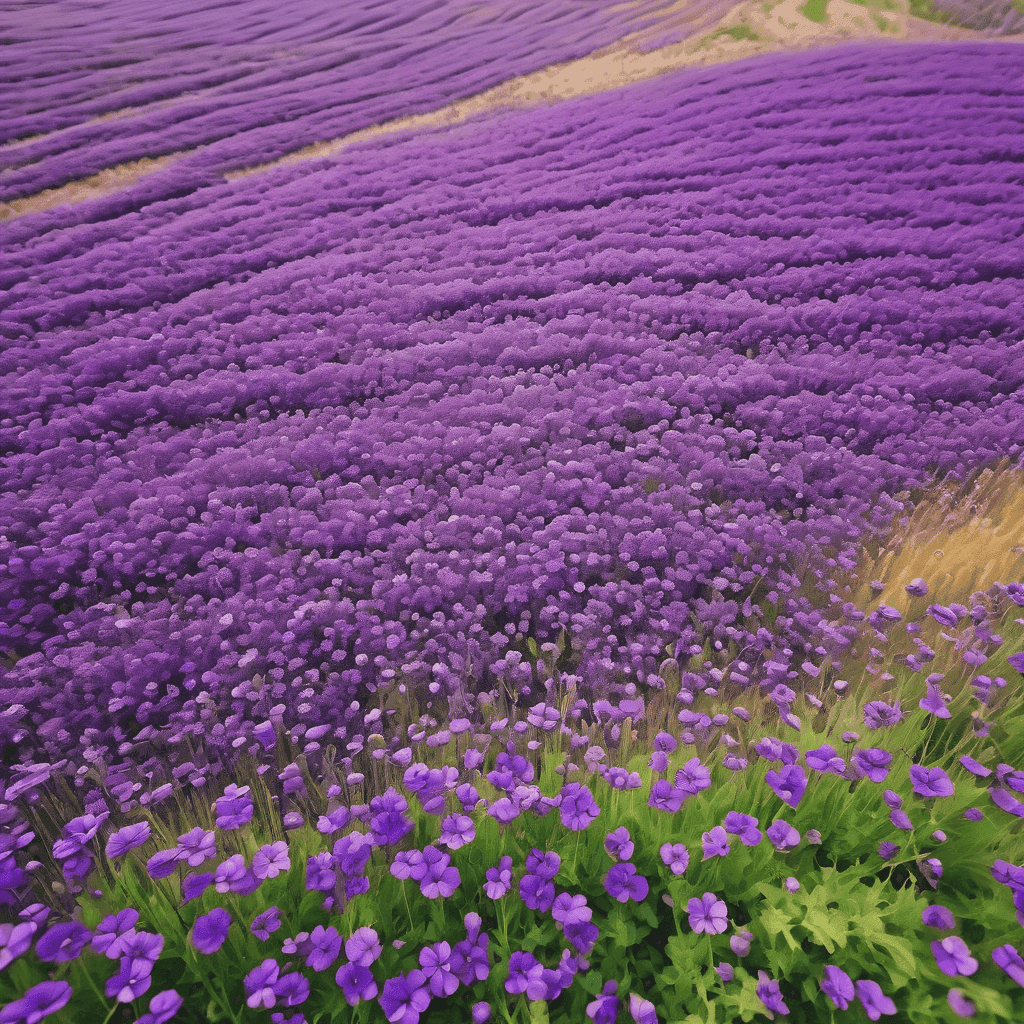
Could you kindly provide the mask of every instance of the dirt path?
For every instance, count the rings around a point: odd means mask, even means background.
[[[349,145],[393,131],[454,125],[478,113],[547,104],[609,90],[682,69],[740,60],[763,53],[820,49],[851,41],[872,41],[895,44],[930,41],[1024,42],[1024,33],[994,39],[980,32],[948,26],[910,16],[910,0],[746,0],[709,26],[701,25],[702,0],[676,0],[661,11],[655,24],[583,58],[550,66],[426,114],[395,119],[342,137],[309,145],[275,161],[232,171],[224,176],[231,180],[260,173],[268,169],[333,155]],[[172,164],[193,150],[113,166],[93,176],[0,206],[0,221],[110,194]],[[696,27],[706,30],[679,43],[656,45],[670,31]]]

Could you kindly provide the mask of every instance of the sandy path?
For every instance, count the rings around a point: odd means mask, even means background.
[[[686,68],[734,61],[765,53],[820,49],[852,41],[872,41],[895,44],[930,41],[1024,42],[1024,33],[993,39],[982,33],[926,21],[909,15],[909,0],[830,0],[820,22],[804,12],[805,0],[745,0],[709,26],[701,23],[706,9],[701,0],[673,0],[660,12],[656,23],[586,57],[542,69],[429,113],[392,120],[348,135],[307,146],[277,160],[229,172],[224,176],[234,179],[253,175],[274,167],[330,156],[354,143],[399,130],[454,125],[483,112],[546,104],[605,91]],[[0,206],[0,221],[108,195],[174,163],[192,150],[116,165],[92,176]],[[679,43],[657,46],[658,38],[682,27],[707,29]]]

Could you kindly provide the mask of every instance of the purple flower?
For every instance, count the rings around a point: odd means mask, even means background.
[[[108,980],[104,991],[108,998],[113,998],[122,1003],[130,1002],[148,991],[152,983],[151,975],[153,963],[145,959],[134,959],[126,956],[121,958],[119,973]]]
[[[593,948],[600,934],[597,925],[590,921],[578,923],[565,923],[564,928],[564,937],[576,950],[582,956],[586,956]]]
[[[105,848],[105,853],[108,860],[114,860],[118,859],[131,850],[144,844],[149,838],[151,829],[148,820],[125,826],[114,833],[109,837]]]
[[[578,783],[570,783],[563,786],[560,792],[560,815],[563,826],[574,831],[584,830],[600,813],[600,809],[597,805],[590,790],[585,786]]]
[[[949,1006],[958,1016],[970,1018],[976,1015],[976,1006],[971,1000],[967,999],[963,991],[958,988],[951,988],[947,994],[947,1001]]]
[[[306,890],[324,892],[333,889],[335,882],[335,873],[332,867],[334,863],[332,853],[325,851],[307,859]],[[392,874],[395,868],[392,864]]]
[[[401,851],[396,854],[390,866],[390,873],[399,880],[405,880],[412,877],[418,880],[422,878],[425,870],[423,852],[415,849],[410,851]]]
[[[190,940],[193,946],[200,952],[209,955],[218,951],[226,939],[230,928],[231,920],[230,914],[226,909],[217,907],[208,913],[197,918],[190,933]]]
[[[464,921],[467,931],[467,938],[456,944],[453,953],[453,971],[460,981],[467,986],[486,979],[491,971],[488,951],[489,935],[480,933],[482,919],[474,911],[465,915]]]
[[[473,1005],[472,1010],[472,1018],[473,1024],[485,1024],[491,1018],[491,1006],[486,1002],[478,1002]]]
[[[992,959],[1006,974],[1020,986],[1024,988],[1024,960],[1012,944],[1005,944],[994,949],[992,953]]]
[[[279,910],[275,905],[257,916],[250,926],[251,933],[262,941],[268,941],[270,933],[278,931],[282,924]]]
[[[214,877],[213,873],[203,873],[199,874],[189,873],[182,881],[181,886],[183,903],[187,903],[200,896],[214,881]]]
[[[637,875],[637,868],[632,863],[621,863],[613,866],[606,875],[603,883],[606,890],[612,897],[621,903],[625,903],[631,899],[637,902],[643,901],[648,896],[649,888],[647,880],[642,876]]]
[[[16,925],[10,924],[0,924],[0,971],[5,970],[8,965],[26,952],[31,947],[33,938],[39,927],[38,923],[34,921],[22,921]],[[107,924],[113,918],[107,917],[102,924]],[[95,948],[97,938],[93,938],[93,947]]]
[[[546,985],[543,979],[543,966],[528,952],[518,951],[512,953],[509,959],[509,973],[505,983],[505,990],[511,994],[519,994],[525,992],[530,1001],[545,999]]]
[[[820,984],[821,989],[830,1000],[841,1010],[846,1010],[855,995],[854,985],[849,976],[839,968],[829,964],[825,969],[823,978]]]
[[[680,809],[686,796],[684,792],[672,786],[666,779],[655,780],[652,784],[648,802],[648,806],[670,813],[675,813]]]
[[[631,992],[629,998],[629,1011],[631,1016],[636,1024],[658,1024],[657,1020],[656,1009],[653,1003],[643,998],[635,993]]]
[[[702,834],[703,855],[702,862],[716,856],[721,857],[727,856],[730,851],[727,833],[722,826],[716,826],[710,831]]]
[[[896,1007],[892,1000],[884,995],[880,987],[876,982],[869,980],[860,980],[855,983],[856,993],[861,1002],[866,1013],[871,1020],[878,1020],[882,1014],[891,1015],[896,1014]]]
[[[443,941],[421,949],[419,957],[419,962],[425,976],[428,980],[431,993],[435,996],[445,997],[454,993],[459,985],[459,979],[453,974],[453,956],[450,944]]]
[[[179,855],[179,861],[186,861],[190,867],[196,867],[217,855],[216,840],[213,831],[204,831],[201,827],[196,827],[186,834],[179,837],[177,850]]]
[[[460,876],[458,870],[450,865],[450,856],[431,845],[423,850],[423,869],[419,877],[421,891],[428,899],[435,899],[439,897],[447,898],[451,897],[460,884]]]
[[[605,843],[605,848],[609,855],[619,860],[629,860],[634,851],[634,844],[628,831],[625,827],[621,827],[606,836]]]
[[[351,1006],[356,1006],[361,999],[368,1000],[376,998],[378,994],[378,988],[369,967],[355,962],[351,962],[340,967],[336,973],[335,978],[336,983],[341,987],[347,1003]]]
[[[551,911],[553,919],[562,925],[589,922],[592,917],[592,910],[587,906],[586,897],[581,894],[572,895],[564,891],[555,898]]]
[[[879,748],[867,748],[855,751],[853,758],[855,768],[862,776],[866,776],[871,781],[877,783],[884,781],[888,774],[888,767],[892,760],[892,754]]]
[[[274,986],[278,979],[280,967],[274,958],[268,958],[246,975],[244,981],[247,1005],[252,1009],[263,1008],[273,1008],[276,1004],[276,997]]]
[[[699,757],[692,757],[685,766],[677,771],[674,781],[677,788],[688,794],[695,795],[711,786],[710,770],[700,762]]]
[[[174,990],[165,990],[152,997],[149,1004],[149,1011],[138,1018],[137,1024],[164,1024],[176,1015],[184,1002],[183,998]]]
[[[769,978],[766,972],[758,970],[759,983],[756,988],[756,994],[768,1010],[782,1014],[788,1013],[788,1006],[783,1002],[778,981]]]
[[[276,997],[282,1000],[284,1006],[293,1006],[300,1005],[308,998],[310,990],[309,980],[304,976],[296,972],[284,975],[273,986]]]
[[[662,860],[670,869],[674,875],[682,875],[687,869],[689,862],[689,854],[685,845],[678,843],[673,844],[665,843],[660,847],[660,855]]]
[[[258,886],[258,881],[252,871],[247,868],[242,854],[235,854],[217,866],[214,872],[214,886],[218,893],[232,892],[244,895],[255,890]]]
[[[262,846],[254,855],[252,869],[255,877],[261,880],[275,877],[279,874],[289,872],[291,865],[288,853],[288,844],[282,840]]]
[[[325,928],[319,924],[310,935],[310,941],[312,948],[306,958],[305,964],[318,972],[323,971],[333,964],[340,954],[342,943],[342,939],[334,927]]]
[[[726,816],[723,823],[726,832],[739,835],[742,843],[749,847],[755,847],[762,841],[762,834],[758,828],[758,820],[754,817],[731,810]]]
[[[778,818],[766,831],[766,835],[778,852],[786,852],[798,845],[801,837],[799,832],[790,824]]]
[[[112,960],[119,959],[123,954],[123,944],[126,938],[135,934],[134,930],[139,918],[139,912],[132,908],[128,908],[115,915],[108,915],[97,927],[96,932],[90,944],[95,952],[104,954]]]
[[[369,967],[382,955],[382,947],[377,933],[373,928],[364,926],[356,930],[345,942],[345,952],[350,961],[361,966]]]
[[[415,969],[388,980],[384,982],[384,989],[379,998],[379,1003],[390,1024],[418,1024],[420,1014],[425,1012],[431,1001],[431,995],[425,983],[425,976],[421,970]]]
[[[0,1012],[0,1023],[9,1024],[24,1021],[28,1024],[36,1024],[45,1017],[57,1012],[68,1003],[73,993],[72,986],[65,981],[44,981],[30,988],[23,997],[5,1006]]]
[[[616,996],[618,982],[614,980],[608,980],[604,985],[601,992],[596,999],[588,1004],[586,1010],[588,1016],[597,1024],[614,1024],[623,1002]]]
[[[442,822],[439,841],[450,849],[455,850],[472,842],[476,834],[473,819],[465,815],[456,814],[447,816]]]
[[[496,900],[501,898],[511,889],[512,879],[512,858],[508,856],[503,856],[496,867],[488,868],[485,874],[487,880],[484,886],[485,892],[489,899]]]
[[[900,706],[900,701],[896,701],[892,706],[888,705],[881,701],[871,701],[864,706],[864,720],[867,727],[874,730],[882,727],[895,725],[904,718]]]
[[[941,940],[934,940],[929,944],[939,969],[948,976],[953,977],[960,975],[969,976],[974,974],[978,970],[979,962],[970,955],[970,951],[962,939],[956,936],[950,936]]]
[[[217,799],[214,806],[216,815],[215,823],[218,828],[225,831],[237,829],[251,820],[253,813],[253,804],[248,795],[249,787],[240,788],[234,783],[230,783],[226,788],[223,796]]]
[[[905,586],[905,590],[909,595],[917,597],[924,596],[928,593],[928,587],[926,581],[921,578],[915,578],[910,583]]]
[[[720,934],[726,931],[728,911],[725,902],[718,899],[713,893],[705,892],[702,898],[693,897],[688,901],[687,908],[691,928],[697,933]]]
[[[781,800],[794,809],[798,806],[807,787],[807,779],[801,767],[796,764],[787,764],[779,771],[768,769],[765,778],[767,783]]]
[[[157,880],[169,877],[177,868],[180,855],[177,849],[163,851],[159,851],[150,858],[147,863],[147,871],[151,879]]]
[[[45,934],[37,941],[35,949],[36,956],[42,961],[61,963],[73,961],[78,958],[84,948],[92,938],[92,932],[80,922],[74,921],[55,925],[49,928]]]
[[[918,765],[911,765],[909,772],[910,778],[913,784],[913,790],[917,795],[925,797],[943,797],[953,795],[955,791],[954,786],[942,768],[938,767],[927,769]]]

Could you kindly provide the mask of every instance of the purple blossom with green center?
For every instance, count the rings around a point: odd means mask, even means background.
[[[486,881],[484,887],[485,893],[490,899],[495,900],[502,898],[511,889],[512,879],[512,857],[503,855],[497,866],[487,869],[485,873]]]
[[[340,954],[342,946],[342,939],[334,927],[325,928],[318,925],[310,935],[310,942],[312,947],[305,960],[307,966],[318,972],[325,970],[333,964]]]
[[[345,943],[345,952],[350,961],[361,966],[369,967],[382,955],[382,947],[377,933],[373,928],[364,926],[354,931]]]
[[[92,932],[80,922],[73,921],[55,925],[49,928],[36,943],[35,949],[36,957],[45,962],[65,963],[76,960],[93,937]]]
[[[957,936],[950,936],[941,940],[935,940],[930,943],[930,947],[939,969],[948,976],[955,977],[959,975],[970,976],[977,972],[979,965],[977,960],[970,955],[970,951],[965,942]]]
[[[386,981],[378,1001],[390,1024],[418,1024],[421,1013],[426,1011],[432,998],[423,972],[417,968]]]
[[[420,966],[428,982],[431,993],[438,997],[445,997],[454,993],[459,988],[459,980],[453,972],[453,953],[449,942],[442,941],[423,948],[419,955]]]
[[[689,855],[687,847],[683,844],[677,843],[665,843],[661,847],[659,852],[662,860],[670,869],[674,875],[682,875],[687,869],[689,862]]]
[[[267,958],[245,976],[244,983],[247,1005],[252,1009],[263,1008],[270,1009],[276,1005],[276,994],[274,990],[274,984],[278,981],[280,968],[276,960],[272,958]]]
[[[262,941],[267,941],[271,933],[276,932],[282,925],[279,909],[275,906],[261,913],[255,918],[250,926],[250,930],[253,935]]]
[[[543,979],[544,968],[529,952],[517,951],[510,955],[508,967],[508,976],[504,985],[506,992],[514,995],[525,993],[530,1001],[545,999],[547,987]]]
[[[647,897],[649,890],[649,884],[643,876],[638,875],[635,865],[628,863],[621,863],[613,866],[606,875],[603,881],[606,891],[615,899],[621,903],[627,903],[630,899],[640,903]]]
[[[333,889],[335,882],[335,873],[333,866],[334,861],[331,852],[324,851],[307,859],[306,882],[305,888],[309,891],[317,891],[326,892]]]
[[[249,796],[249,786],[239,788],[236,783],[229,783],[225,790],[224,795],[217,799],[214,804],[216,816],[215,823],[218,828],[224,831],[234,830],[246,824],[253,818],[253,803]]]
[[[605,848],[609,855],[619,860],[629,860],[635,850],[629,831],[623,826],[608,834],[605,840]]]
[[[270,878],[275,878],[279,874],[288,872],[291,866],[287,843],[283,841],[278,841],[274,843],[262,846],[254,855],[252,869],[255,877],[261,881]]]
[[[758,997],[769,1011],[784,1014],[789,1013],[788,1008],[782,998],[778,981],[772,979],[762,970],[758,970],[759,981],[756,988],[756,993]]]
[[[586,1010],[587,1016],[591,1018],[595,1024],[615,1024],[618,1015],[622,1005],[622,1001],[617,995],[618,982],[614,980],[608,980],[604,985],[601,992],[596,999],[588,1004]]]
[[[189,832],[179,837],[177,849],[179,856],[179,862],[185,861],[190,867],[196,867],[217,855],[216,841],[215,834],[211,831],[206,831],[198,826]]]
[[[587,904],[585,895],[563,892],[556,896],[551,911],[553,919],[560,925],[584,923],[590,921],[592,917],[592,910]]]
[[[716,826],[708,832],[702,833],[702,841],[703,851],[702,862],[714,857],[726,857],[730,851],[728,835],[722,826]]]
[[[936,767],[929,769],[915,764],[910,766],[909,774],[913,787],[913,793],[923,797],[942,797],[954,795],[955,789],[951,781],[942,768]]]
[[[447,816],[442,822],[439,841],[451,850],[456,850],[472,842],[476,835],[473,819],[465,815],[455,814]]]
[[[786,764],[779,772],[771,769],[766,771],[765,780],[779,798],[786,804],[795,809],[799,804],[806,790],[807,784],[807,779],[801,767],[796,764]]]
[[[108,860],[113,861],[123,856],[128,852],[144,844],[150,838],[151,828],[148,820],[125,826],[115,832],[108,838],[105,848],[105,853]]]
[[[112,960],[118,960],[123,954],[123,946],[127,938],[135,934],[135,926],[139,920],[139,912],[132,908],[127,908],[114,915],[109,915],[99,924],[91,941],[92,950],[105,955]]]
[[[362,1000],[370,1000],[376,998],[378,994],[378,987],[368,966],[354,962],[350,962],[342,965],[335,974],[335,982],[342,988],[345,999],[350,1006],[355,1006]]]
[[[226,909],[217,907],[208,913],[197,918],[190,933],[190,940],[194,948],[207,955],[211,955],[220,949],[227,937],[231,923],[231,916]]]
[[[597,805],[590,790],[585,786],[578,783],[570,783],[563,786],[560,792],[560,815],[563,826],[573,831],[580,831],[585,829],[600,815],[600,809]]]
[[[866,1013],[871,1020],[878,1020],[882,1014],[891,1015],[896,1014],[896,1007],[892,1000],[884,994],[878,983],[871,980],[858,980],[855,984],[855,991]]]
[[[173,1018],[184,1003],[183,998],[174,990],[166,990],[151,997],[149,1005],[149,1011],[138,1018],[137,1024],[164,1024]]]
[[[822,992],[841,1010],[846,1010],[855,996],[855,992],[853,982],[847,974],[836,966],[830,965],[825,968],[823,978],[820,984]]]
[[[777,851],[786,852],[799,844],[801,837],[799,832],[789,823],[778,818],[766,831],[766,835]]]
[[[8,1004],[0,1012],[0,1023],[5,1024],[15,1024],[24,1020],[28,1024],[36,1024],[44,1018],[57,1012],[69,1003],[73,992],[72,986],[65,981],[46,981],[33,986],[20,999]]]
[[[711,892],[705,892],[701,898],[693,897],[688,901],[687,908],[690,926],[695,933],[721,934],[727,930],[727,905]]]

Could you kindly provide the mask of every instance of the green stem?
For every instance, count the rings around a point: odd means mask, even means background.
[[[403,897],[409,918],[411,930],[415,932],[415,925],[414,925],[410,907],[408,902],[406,888],[406,880],[402,879],[402,887]]]

